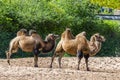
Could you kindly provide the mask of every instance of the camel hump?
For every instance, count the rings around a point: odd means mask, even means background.
[[[34,32],[36,35],[37,31],[35,30],[29,30],[29,36],[31,36]]]
[[[27,30],[25,29],[21,29],[17,32],[17,36],[27,35]]]
[[[35,30],[30,30],[29,33],[29,37],[30,35],[33,39],[34,37],[34,41],[35,40],[37,44],[39,44],[43,47],[45,47],[44,43],[40,35],[38,34],[37,33]]]
[[[77,35],[76,34],[76,38],[77,38],[81,37],[86,38],[86,32],[84,31],[82,32]]]

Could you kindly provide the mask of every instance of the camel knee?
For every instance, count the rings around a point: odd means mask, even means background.
[[[34,49],[33,51],[34,55],[38,55],[39,53],[39,49]]]
[[[88,59],[89,58],[89,54],[83,56],[85,57],[83,58]]]
[[[6,50],[6,57],[8,60],[8,52]]]
[[[82,51],[78,51],[77,53],[77,57],[80,58],[84,57],[83,56],[83,55]]]
[[[9,59],[11,54],[9,51],[6,51],[6,55],[7,59]]]

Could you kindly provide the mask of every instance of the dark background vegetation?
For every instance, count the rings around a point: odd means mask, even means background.
[[[34,29],[40,34],[43,39],[45,39],[45,36],[50,33],[53,33],[61,35],[61,34],[65,29],[67,27],[71,28],[73,34],[75,35],[83,31],[86,31],[88,40],[89,40],[91,35],[98,32],[106,38],[106,42],[104,43],[103,43],[101,51],[95,56],[120,56],[120,29],[120,25],[118,21],[113,21],[101,20],[96,17],[96,15],[95,15],[99,8],[100,7],[96,5],[89,2],[89,0],[0,0],[0,58],[5,58],[5,51],[9,48],[9,44],[10,40],[14,38],[16,36],[16,32],[22,28],[26,28],[27,30]],[[23,54],[26,53],[20,50],[19,51],[17,54],[13,54],[13,57],[29,57],[34,55],[31,53],[29,53]],[[52,56],[52,53],[47,53],[49,54],[40,54],[40,56]]]

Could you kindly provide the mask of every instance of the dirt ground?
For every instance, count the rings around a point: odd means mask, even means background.
[[[52,58],[48,57],[43,58],[39,57],[38,65],[40,66],[38,68],[34,68],[33,65],[33,61],[34,63],[33,57],[31,58],[27,58],[11,59],[11,65],[9,66],[6,61],[6,59],[0,59],[0,80],[120,80],[120,58],[118,57],[90,57],[89,60],[89,67],[91,71],[86,71],[85,62],[84,63],[84,58],[82,59],[80,67],[80,70],[77,70],[77,58],[75,57],[63,57],[62,60],[62,69],[58,68],[58,58],[55,58],[53,65],[53,68],[49,68],[50,63]]]

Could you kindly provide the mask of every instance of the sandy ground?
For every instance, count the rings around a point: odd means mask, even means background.
[[[84,58],[82,59],[80,67],[80,70],[77,70],[77,58],[75,57],[66,57],[62,58],[62,69],[58,68],[58,58],[55,58],[53,65],[53,68],[49,68],[50,62],[51,62],[51,58],[49,57],[43,58],[39,57],[39,59],[38,63],[39,67],[38,68],[34,68],[33,65],[33,57],[31,58],[27,58],[11,59],[11,65],[9,66],[6,61],[6,59],[0,59],[0,80],[120,80],[120,58],[118,57],[90,57],[89,60],[89,67],[91,71],[86,71],[85,62],[84,63]]]

